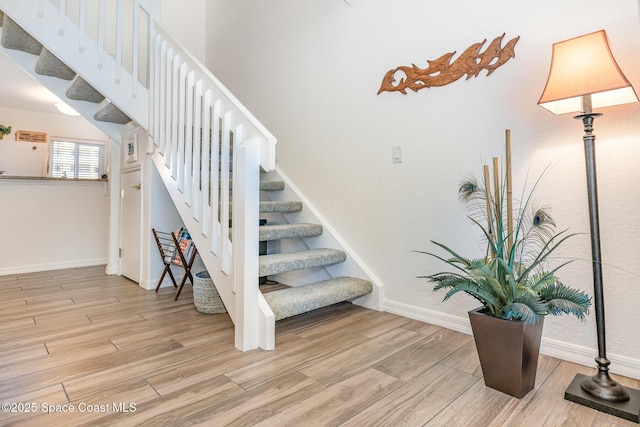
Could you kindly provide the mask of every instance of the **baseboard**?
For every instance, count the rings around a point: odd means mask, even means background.
[[[598,367],[594,359],[598,353],[597,349],[585,347],[543,337],[541,345],[541,353],[547,355],[586,366],[594,368]],[[609,369],[612,374],[616,374],[640,380],[640,360],[607,352],[607,357],[611,363]]]
[[[439,326],[470,335],[472,334],[471,327],[468,318],[451,315],[419,307],[390,300],[384,300],[383,305],[383,311],[395,314],[412,319]]]
[[[472,334],[468,318],[451,315],[385,299],[382,307],[384,311],[467,334]],[[543,337],[542,340],[540,353],[552,357],[586,366],[595,368],[596,364],[594,360],[597,354],[597,349],[581,346]],[[608,353],[607,357],[611,361],[610,372],[616,374],[640,380],[640,360],[619,355]]]
[[[146,290],[155,290],[155,289],[157,285],[157,279],[154,283],[152,280],[147,280],[141,279],[139,283],[140,287]],[[164,285],[160,287],[165,287],[170,285]]]
[[[108,275],[118,275],[119,273],[119,269],[117,265],[109,264],[106,266],[105,273]]]
[[[76,260],[68,262],[58,262],[38,264],[0,268],[0,276],[30,273],[53,270],[59,270],[64,269],[86,267],[107,264],[107,258],[96,258],[98,259]]]

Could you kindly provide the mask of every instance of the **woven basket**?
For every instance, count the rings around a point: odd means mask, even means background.
[[[198,312],[208,314],[226,313],[226,310],[215,286],[207,271],[202,271],[195,274],[193,286],[193,291],[194,303]]]

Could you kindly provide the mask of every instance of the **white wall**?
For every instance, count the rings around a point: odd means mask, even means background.
[[[151,190],[143,192],[144,202],[147,207],[147,214],[143,220],[143,238],[148,244],[143,246],[143,258],[142,279],[139,285],[147,289],[155,289],[163,270],[164,266],[151,231],[152,227],[159,231],[169,232],[180,229],[184,225],[164,183],[151,158],[147,155],[143,165],[144,177],[144,185]],[[194,262],[192,269],[192,275],[205,269],[199,255]],[[184,271],[180,266],[171,267],[178,284],[184,275]],[[166,275],[162,286],[173,286],[168,275]]]
[[[0,275],[50,270],[83,266],[105,264],[107,260],[108,217],[109,211],[108,182],[92,182],[0,179],[0,233],[3,237],[3,243],[0,247]]]
[[[53,137],[58,137],[87,140],[106,143],[107,136],[82,117],[77,117],[5,108],[0,107],[0,124],[12,127],[12,133],[0,140],[0,170],[5,171],[4,175],[23,176],[47,176],[46,169],[49,147],[49,143],[35,143],[15,141],[15,133],[19,130],[42,132],[46,132],[49,140]]]
[[[0,275],[101,264],[107,263],[108,214],[109,210],[108,198],[109,182],[91,182],[0,179],[0,234],[12,245],[3,245],[0,249]],[[15,141],[15,131],[20,130],[46,132],[49,140],[53,136],[102,142],[106,142],[107,136],[83,118],[0,107],[0,123],[12,126],[12,133],[0,140],[0,170],[4,171],[4,176],[46,177],[46,166],[49,143],[32,143]]]
[[[480,172],[482,162],[504,154],[504,129],[512,128],[516,193],[520,192],[527,173],[534,177],[548,165],[553,165],[537,197],[551,205],[559,228],[584,234],[569,241],[553,263],[561,262],[565,256],[578,259],[559,274],[565,283],[592,292],[586,192],[581,124],[569,115],[555,116],[536,105],[548,75],[552,43],[605,28],[620,66],[632,83],[640,90],[640,32],[638,2],[617,2],[615,7],[599,0],[540,1],[534,5],[506,0],[431,2],[416,0],[366,0],[351,8],[341,0],[249,2],[245,0],[214,0],[207,5],[207,66],[278,137],[277,163],[385,284],[387,310],[466,325],[466,311],[477,304],[461,294],[445,305],[418,276],[439,271],[442,266],[412,250],[431,250],[430,240],[442,241],[470,257],[483,255],[478,236],[457,199],[457,185],[463,174]],[[634,187],[640,176],[640,138],[639,104],[604,109],[605,116],[596,120],[601,222],[609,357],[614,360],[613,369],[640,377],[640,341],[628,333],[640,329],[637,305],[640,300],[640,197]],[[427,59],[435,59],[448,52],[461,51],[485,38],[490,41],[505,32],[505,41],[520,35],[515,57],[488,77],[484,71],[478,77],[405,95],[395,92],[376,95],[386,70],[413,63],[425,68]],[[544,332],[546,351],[588,363],[595,354],[595,318],[591,315],[584,323],[568,317],[547,319]],[[404,163],[392,164],[393,145],[402,145]]]
[[[206,0],[190,0],[187,4],[182,0],[160,0],[161,10],[161,24],[190,52],[203,63],[205,59],[206,31],[206,16],[205,12]]]

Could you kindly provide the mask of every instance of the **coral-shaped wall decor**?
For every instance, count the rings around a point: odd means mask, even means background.
[[[378,94],[384,91],[398,91],[406,95],[407,88],[416,92],[421,89],[437,86],[443,86],[456,81],[466,75],[466,79],[477,77],[482,70],[487,70],[487,76],[491,74],[499,67],[515,56],[514,48],[520,37],[519,36],[510,40],[502,48],[503,32],[502,36],[496,37],[483,52],[480,51],[485,43],[486,39],[467,48],[455,61],[451,61],[456,52],[447,53],[434,60],[427,60],[429,67],[422,69],[413,64],[409,66],[400,66],[387,72],[383,79]],[[396,84],[396,78],[400,79]]]

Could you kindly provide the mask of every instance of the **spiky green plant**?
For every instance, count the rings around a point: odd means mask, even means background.
[[[442,243],[431,242],[445,251],[448,255],[442,256],[430,252],[416,251],[439,259],[455,270],[418,277],[427,279],[434,284],[434,291],[445,290],[444,302],[460,291],[470,295],[484,305],[487,313],[495,317],[511,320],[520,320],[526,323],[534,324],[549,314],[554,315],[569,314],[581,318],[588,313],[591,300],[586,293],[563,284],[555,274],[566,262],[548,272],[545,268],[547,259],[561,244],[574,234],[567,234],[567,230],[556,232],[555,224],[547,207],[533,208],[533,195],[540,182],[540,177],[514,214],[512,233],[508,232],[505,199],[505,184],[495,192],[486,191],[475,179],[469,178],[460,183],[459,198],[468,205],[472,222],[479,227],[487,243],[486,252],[482,258],[472,259],[460,255]]]
[[[0,133],[5,134],[10,134],[11,132],[11,126],[8,126],[0,125]]]

